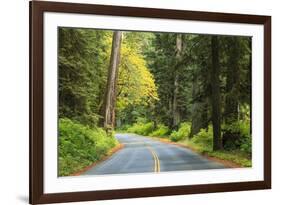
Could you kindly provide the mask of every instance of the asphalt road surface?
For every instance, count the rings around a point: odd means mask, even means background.
[[[118,139],[120,143],[124,144],[124,148],[118,151],[114,154],[108,159],[98,164],[84,173],[84,175],[118,174],[131,173],[163,172],[170,171],[199,170],[206,169],[214,169],[225,168],[222,164],[215,162],[209,160],[195,153],[189,149],[185,148],[175,145],[162,142],[146,137],[133,134],[116,134],[116,138]]]

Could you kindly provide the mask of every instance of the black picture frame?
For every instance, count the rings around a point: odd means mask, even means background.
[[[262,189],[271,189],[271,16],[248,15],[206,12],[144,8],[109,6],[86,4],[30,1],[30,98],[30,195],[30,204],[35,204],[65,202],[113,199],[144,197],[203,193],[235,191]],[[43,64],[43,23],[44,25],[43,16],[44,12],[74,13],[134,17],[144,17],[153,18],[191,20],[213,22],[242,23],[263,25],[264,29],[264,127],[264,180],[260,181],[229,183],[190,185],[162,187],[141,188],[116,190],[61,193],[46,194],[43,189],[44,185],[43,174],[43,150],[44,146],[43,135],[43,109],[44,105],[43,101],[44,95],[43,83],[44,79]]]

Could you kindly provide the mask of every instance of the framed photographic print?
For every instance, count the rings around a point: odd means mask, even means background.
[[[125,7],[67,3],[30,1],[30,203],[34,204],[173,195],[247,190],[271,188],[271,16],[266,16],[218,13],[191,11]]]

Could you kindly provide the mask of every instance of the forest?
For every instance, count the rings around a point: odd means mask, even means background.
[[[195,34],[99,30],[97,29],[59,28],[58,62],[59,76],[59,176],[65,176],[70,175],[99,160],[120,143],[113,137],[117,132],[132,133],[186,145],[198,153],[235,163],[239,167],[251,167],[251,126],[251,37]]]

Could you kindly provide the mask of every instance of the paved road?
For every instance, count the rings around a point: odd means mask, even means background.
[[[188,149],[171,144],[164,143],[153,139],[133,134],[116,134],[116,138],[118,139],[120,143],[124,144],[124,148],[117,152],[107,160],[100,163],[96,166],[84,173],[84,175],[116,174],[129,173],[159,172],[171,171],[190,170],[209,169],[213,169],[224,168],[223,165],[209,160],[199,155]]]

